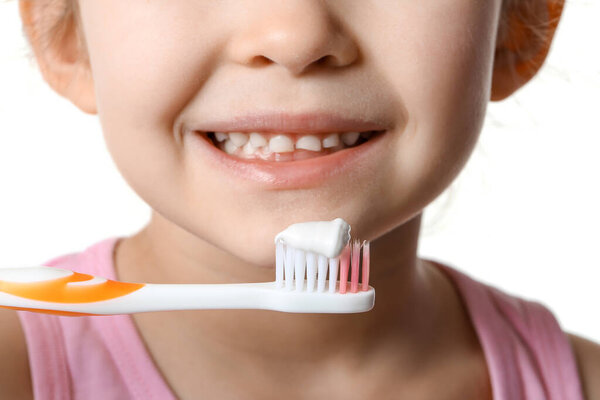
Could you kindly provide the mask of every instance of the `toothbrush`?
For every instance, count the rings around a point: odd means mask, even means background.
[[[142,312],[202,309],[259,309],[300,313],[355,313],[368,311],[374,307],[375,290],[368,285],[370,261],[370,245],[368,241],[360,242],[356,239],[344,245],[340,254],[333,257],[296,247],[280,239],[276,241],[276,279],[272,282],[221,284],[163,284],[122,282],[54,267],[0,268],[0,307],[68,316],[129,314]],[[363,274],[359,284],[359,268]],[[348,276],[350,272],[350,284],[348,288]],[[340,278],[337,282],[338,269]]]

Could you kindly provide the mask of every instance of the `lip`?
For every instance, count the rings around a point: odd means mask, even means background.
[[[304,113],[300,114],[280,113],[254,114],[239,116],[226,120],[205,121],[187,124],[188,129],[197,131],[208,132],[260,132],[271,133],[275,132],[288,133],[311,134],[358,131],[358,132],[390,130],[391,126],[376,119],[363,119],[343,117],[339,115],[322,113]]]
[[[231,156],[214,146],[206,136],[199,131],[185,130],[183,140],[188,144],[191,151],[199,154],[198,158],[217,174],[221,174],[227,179],[237,180],[241,184],[249,184],[257,185],[264,190],[276,190],[303,189],[320,186],[336,180],[350,180],[349,185],[364,177],[372,176],[372,171],[377,169],[382,157],[383,152],[389,147],[389,141],[392,136],[388,131],[380,132],[361,145],[344,149],[327,155],[303,160],[279,162],[236,158]]]

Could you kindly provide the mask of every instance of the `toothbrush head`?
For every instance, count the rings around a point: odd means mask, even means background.
[[[369,285],[370,253],[370,241],[360,242],[355,238],[346,244],[339,255],[335,257],[330,257],[310,251],[296,248],[281,241],[276,242],[276,274],[275,287],[283,292],[287,292],[294,297],[294,302],[302,305],[295,312],[344,313],[362,312],[371,310],[374,306],[375,290]],[[302,302],[297,300],[302,297]]]

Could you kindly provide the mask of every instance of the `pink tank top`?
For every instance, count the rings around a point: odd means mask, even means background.
[[[176,398],[155,364],[129,315],[67,317],[23,311],[17,311],[25,333],[32,377],[35,400],[121,400],[128,399],[151,400],[167,400]],[[510,296],[494,288],[475,281],[464,274],[446,265],[430,260],[449,276],[456,287],[467,309],[485,354],[495,400],[584,400],[574,357],[568,339],[551,313],[542,305]],[[61,256],[43,265],[61,267],[79,272],[115,279],[113,253],[118,237],[112,237],[88,247],[85,251]]]

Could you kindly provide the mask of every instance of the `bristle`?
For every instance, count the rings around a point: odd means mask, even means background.
[[[305,260],[305,252],[299,249],[295,249],[295,254],[294,265],[295,277],[294,275],[296,286],[296,291],[302,291],[303,289],[305,278],[304,280],[305,274],[305,269],[306,265]]]
[[[338,273],[340,260],[340,256],[333,258],[329,258],[329,293],[335,293]]]
[[[344,294],[350,292],[369,291],[370,253],[370,243],[366,241],[359,241],[353,238],[343,249],[340,255],[334,258],[328,258],[323,255],[303,251],[287,245],[282,242],[276,243],[276,276],[275,283],[277,288],[284,288],[290,290],[303,291],[306,278],[306,292],[324,292],[327,285],[329,293],[337,293]],[[329,277],[329,285],[326,284]],[[338,273],[339,275],[339,287],[338,284]]]
[[[346,293],[347,287],[350,258],[351,248],[349,243],[343,250],[340,259],[340,278],[339,293],[343,294]]]
[[[284,259],[285,255],[283,242],[279,241],[276,246],[276,288],[283,288],[284,264]]]
[[[293,286],[294,270],[294,248],[290,246],[286,245],[285,262],[284,268],[285,274],[285,286],[286,290],[292,290]]]
[[[317,258],[316,254],[311,252],[306,252],[306,262],[307,270],[306,268],[307,284],[307,291],[310,292],[314,291],[315,284],[317,275]]]
[[[362,244],[363,249],[362,268],[362,291],[367,291],[369,288],[369,284],[370,262],[370,241],[363,241],[363,246]]]
[[[351,268],[351,277],[350,292],[354,293],[358,292],[359,273],[360,253],[360,245],[359,241],[355,239],[352,243]]]
[[[328,265],[328,261],[327,257],[323,255],[319,255],[318,258],[318,274],[317,291],[320,292],[324,292],[327,276]]]

